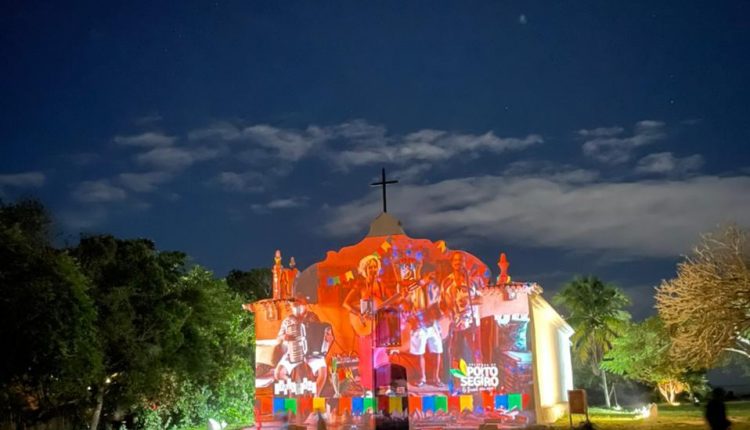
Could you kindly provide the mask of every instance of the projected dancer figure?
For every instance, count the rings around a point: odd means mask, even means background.
[[[360,383],[365,390],[373,390],[373,370],[375,366],[388,361],[385,348],[373,348],[373,330],[375,313],[384,303],[384,287],[381,282],[380,277],[381,263],[379,257],[371,254],[361,259],[358,266],[358,272],[361,277],[356,286],[347,295],[342,305],[350,314],[350,321],[357,336],[357,341],[359,360]]]
[[[439,377],[441,357],[443,350],[442,339],[438,322],[441,314],[440,307],[441,297],[439,285],[431,280],[435,277],[431,274],[422,278],[421,274],[422,262],[408,257],[400,260],[394,267],[396,269],[401,293],[407,295],[406,305],[409,311],[410,335],[410,342],[409,349],[410,353],[419,357],[419,363],[420,379],[416,386],[421,387],[428,384],[440,387],[444,386]],[[435,355],[435,364],[430,374],[430,380],[427,379],[425,357],[426,351]]]
[[[452,272],[442,281],[442,288],[446,304],[452,313],[451,330],[451,338],[449,350],[452,363],[462,359],[467,362],[479,361],[478,355],[480,351],[478,347],[478,303],[480,299],[477,280],[472,278],[465,266],[465,258],[462,252],[455,251],[451,257],[451,266]]]
[[[274,372],[275,380],[288,379],[292,377],[292,373],[300,364],[304,363],[310,368],[316,381],[316,395],[319,396],[327,378],[327,368],[325,360],[325,355],[334,341],[334,337],[329,324],[321,324],[318,315],[307,310],[307,301],[305,297],[297,297],[292,305],[292,313],[283,320],[276,339],[283,343],[285,351]],[[322,329],[322,344],[314,353],[310,350],[308,330],[315,328]]]

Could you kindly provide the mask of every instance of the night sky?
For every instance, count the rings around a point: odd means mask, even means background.
[[[401,219],[410,236],[447,240],[449,246],[473,252],[494,268],[500,251],[508,252],[512,278],[540,282],[548,297],[575,274],[595,274],[624,288],[633,299],[636,319],[654,313],[652,291],[703,233],[729,221],[750,226],[750,84],[750,2],[556,1],[532,2],[184,2],[174,8],[150,2],[5,2],[0,19],[0,194],[5,202],[26,196],[38,197],[54,212],[58,242],[74,244],[82,232],[153,238],[160,249],[183,251],[222,277],[231,269],[270,266],[277,247],[304,267],[324,258],[325,251],[358,242],[380,210],[380,191],[369,186],[384,167],[399,184],[389,188],[389,212]]]

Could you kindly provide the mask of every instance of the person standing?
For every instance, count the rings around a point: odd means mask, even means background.
[[[438,387],[444,386],[439,377],[443,347],[439,324],[441,294],[439,285],[433,281],[433,276],[429,275],[422,278],[422,261],[409,257],[403,257],[394,264],[401,293],[406,295],[405,304],[409,312],[410,334],[409,352],[419,358],[419,365],[420,379],[415,386],[420,387],[429,384]],[[430,379],[427,378],[425,354],[428,352],[434,355],[434,367],[430,373]]]
[[[358,265],[358,272],[360,279],[356,286],[349,292],[342,303],[342,307],[350,313],[350,320],[357,336],[357,350],[359,358],[359,367],[360,383],[365,390],[372,391],[374,384],[374,376],[373,369],[382,362],[388,360],[385,348],[375,348],[373,337],[373,330],[375,315],[378,307],[384,300],[384,287],[380,279],[381,265],[380,258],[374,255],[368,255],[361,259]]]
[[[726,430],[731,426],[731,422],[726,418],[725,393],[721,387],[716,387],[712,392],[711,398],[707,403],[705,413],[705,418],[712,430]]]

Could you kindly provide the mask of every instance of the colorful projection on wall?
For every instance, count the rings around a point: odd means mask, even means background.
[[[252,303],[256,317],[256,393],[260,420],[272,420],[282,414],[306,415],[319,410],[326,413],[331,423],[341,420],[357,420],[371,413],[383,417],[408,417],[411,425],[452,422],[481,423],[490,420],[511,425],[524,425],[534,422],[532,363],[530,349],[528,300],[522,288],[510,287],[506,259],[502,259],[500,287],[487,266],[471,254],[448,249],[445,243],[394,235],[386,237],[368,237],[356,245],[328,254],[325,260],[312,266],[291,279],[281,266],[279,254],[274,269],[274,279],[287,279],[293,286],[275,285],[275,298]]]

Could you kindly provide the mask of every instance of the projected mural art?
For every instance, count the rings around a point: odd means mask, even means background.
[[[380,235],[372,233],[357,244],[328,254],[324,260],[299,273],[293,268],[283,268],[278,254],[274,269],[274,298],[251,303],[247,308],[256,313],[256,413],[260,421],[276,421],[286,414],[301,424],[321,411],[330,425],[351,424],[366,426],[390,420],[406,420],[411,428],[456,425],[476,426],[489,422],[508,427],[521,427],[536,422],[538,389],[535,385],[530,322],[530,298],[542,292],[536,284],[511,282],[507,274],[507,260],[502,255],[494,279],[488,266],[468,252],[449,249],[445,242],[411,238],[402,233]]]

